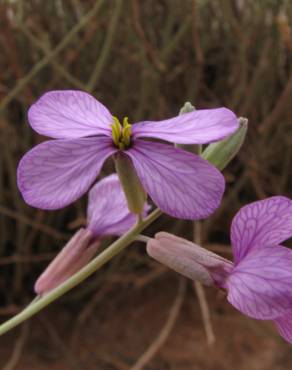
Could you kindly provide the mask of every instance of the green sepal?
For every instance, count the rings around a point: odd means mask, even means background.
[[[209,144],[203,152],[201,156],[206,160],[213,164],[217,169],[222,170],[227,166],[229,162],[233,159],[240,149],[245,139],[247,133],[248,125],[248,119],[240,117],[239,120],[239,128],[235,133],[223,140],[215,143]]]
[[[185,102],[183,107],[180,109],[179,114],[180,115],[191,112],[195,110],[195,107],[189,102]]]
[[[147,195],[142,185],[140,180],[137,175],[131,159],[127,155],[123,153],[117,153],[114,157],[116,171],[117,173],[127,200],[129,210],[135,214],[140,215],[143,213],[144,205],[147,199]]]

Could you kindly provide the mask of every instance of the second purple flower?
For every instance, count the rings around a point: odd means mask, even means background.
[[[272,320],[276,325],[281,336],[285,338],[288,342],[292,343],[292,250],[282,245],[282,242],[292,237],[292,201],[286,197],[276,196],[249,204],[242,208],[233,219],[231,229],[231,238],[234,263],[186,240],[167,233],[158,233],[154,239],[150,239],[147,246],[148,254],[159,261],[188,277],[210,286],[215,285],[227,291],[227,299],[232,305],[244,314],[252,318],[262,320]]]
[[[145,121],[131,126],[125,118],[122,125],[100,102],[86,92],[68,90],[47,92],[30,108],[28,116],[30,125],[39,134],[55,138],[38,145],[27,153],[20,162],[18,169],[18,186],[26,202],[35,207],[52,210],[64,207],[81,197],[95,181],[105,160],[111,156],[125,155],[132,163],[144,189],[161,210],[172,216],[185,219],[198,219],[207,217],[219,206],[225,186],[223,175],[212,165],[198,156],[170,145],[142,140],[141,138],[153,138],[181,144],[202,144],[220,140],[232,134],[238,127],[237,119],[233,112],[225,108],[198,110],[169,119],[155,122]]]

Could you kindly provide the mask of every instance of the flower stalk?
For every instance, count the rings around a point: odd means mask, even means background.
[[[83,268],[59,286],[44,296],[39,296],[22,311],[18,314],[2,324],[0,327],[0,335],[2,335],[30,318],[63,295],[72,289],[100,268],[133,242],[141,232],[153,222],[162,214],[161,210],[157,208],[144,219],[139,222],[121,237],[102,252]]]

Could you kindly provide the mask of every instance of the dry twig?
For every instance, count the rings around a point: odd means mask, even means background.
[[[215,336],[211,320],[210,310],[209,308],[204,289],[201,283],[196,281],[197,282],[193,282],[193,286],[198,298],[200,308],[204,325],[204,327],[206,335],[208,345],[211,346],[214,344],[215,340]],[[194,242],[199,245],[201,245],[202,241],[201,237],[202,229],[202,223],[199,221],[195,222],[194,223]]]
[[[29,331],[29,323],[27,322],[22,326],[20,335],[16,341],[14,347],[13,352],[10,358],[6,364],[4,366],[2,370],[14,370],[17,365],[20,359],[23,352],[24,347],[28,337]]]
[[[179,284],[178,291],[174,301],[170,309],[169,314],[167,320],[165,324],[158,335],[148,348],[140,357],[137,361],[129,370],[140,370],[144,368],[153,358],[164,344],[169,336],[176,322],[180,312],[184,299],[186,290],[187,280],[184,278],[179,278]]]

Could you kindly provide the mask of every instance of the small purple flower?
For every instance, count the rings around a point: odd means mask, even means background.
[[[173,146],[141,139],[149,137],[182,144],[202,144],[220,140],[236,131],[238,122],[234,113],[225,108],[198,110],[169,119],[155,122],[145,121],[131,126],[125,117],[122,126],[104,106],[89,94],[79,91],[53,91],[45,94],[29,109],[28,120],[33,129],[42,135],[49,136],[55,139],[40,144],[27,153],[20,162],[18,169],[18,186],[26,202],[33,206],[44,209],[58,209],[70,204],[82,196],[90,187],[96,179],[105,160],[110,156],[124,154],[130,158],[145,190],[161,210],[175,217],[190,219],[197,219],[207,217],[219,206],[224,189],[224,178],[216,168],[198,156]]]
[[[276,325],[279,332],[288,342],[292,343],[292,250],[280,245],[284,241],[292,236],[292,201],[282,196],[277,196],[252,203],[242,208],[237,214],[233,220],[231,228],[231,236],[234,264],[227,260],[190,242],[166,233],[158,233],[155,239],[148,241],[147,250],[149,255],[193,280],[198,280],[207,285],[215,285],[226,290],[228,294],[227,298],[229,302],[244,314],[252,318],[262,320],[272,320]]]
[[[87,213],[87,227],[77,231],[37,280],[35,286],[35,290],[37,294],[43,294],[55,288],[87,264],[97,251],[100,245],[100,241],[103,237],[111,235],[121,235],[133,226],[137,219],[136,215],[130,213],[127,206],[127,202],[119,181],[117,175],[114,174],[103,179],[92,188],[89,193],[89,199]],[[149,210],[149,206],[145,204],[144,215]]]

